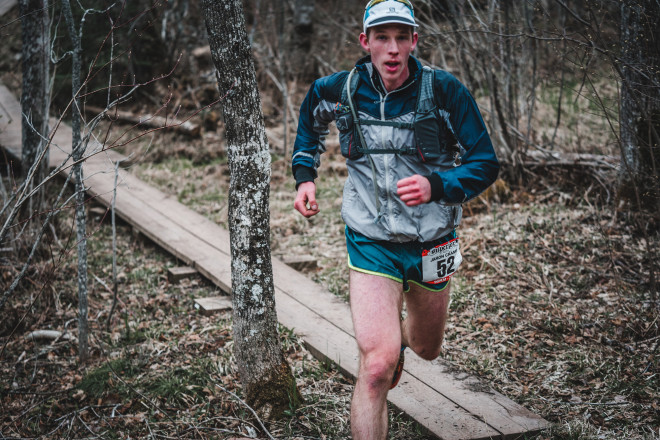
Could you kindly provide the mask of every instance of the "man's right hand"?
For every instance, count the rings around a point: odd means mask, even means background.
[[[298,187],[297,195],[294,204],[295,209],[301,213],[304,217],[309,218],[320,212],[315,198],[316,187],[314,182],[302,182]]]

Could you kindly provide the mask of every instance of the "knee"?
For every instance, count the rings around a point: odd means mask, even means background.
[[[391,353],[384,352],[378,353],[372,353],[364,356],[361,362],[361,375],[369,389],[378,390],[383,388],[387,389],[391,383],[394,370],[397,363],[399,355],[398,350]]]
[[[419,357],[427,361],[431,361],[439,357],[442,351],[441,344],[436,345],[430,345],[424,346],[410,347]]]

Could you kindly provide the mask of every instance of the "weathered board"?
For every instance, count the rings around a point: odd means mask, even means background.
[[[388,396],[389,401],[439,438],[447,440],[488,439],[513,439],[544,429],[550,425],[545,420],[468,375],[453,371],[442,359],[431,362],[421,360],[409,351],[401,383]],[[95,154],[84,162],[84,172],[89,193],[99,203],[109,206],[116,194],[116,213],[150,239],[227,292],[231,291],[230,239],[227,231],[123,170],[119,170],[118,188],[114,188],[114,164],[123,157],[112,151],[105,151],[98,145],[91,145]],[[278,320],[285,326],[291,328],[303,338],[307,347],[316,357],[334,362],[344,374],[355,377],[358,367],[358,354],[348,305],[322,287],[278,259],[272,259]],[[13,152],[11,156],[20,157],[20,106],[8,90],[0,84],[0,145]],[[50,164],[54,167],[69,159],[71,129],[62,124],[56,133],[50,155]],[[215,301],[222,301],[225,306],[230,306],[229,297],[197,299],[200,310],[212,311]],[[65,168],[60,172],[67,173],[69,169]]]
[[[167,276],[168,281],[173,284],[179,283],[181,280],[193,277],[199,274],[197,270],[191,267],[187,266],[179,266],[177,267],[173,267],[168,269]]]
[[[318,265],[317,259],[310,255],[289,255],[282,257],[282,261],[289,266],[300,272],[305,272],[317,269]]]
[[[18,0],[0,0],[0,16],[4,15],[6,13],[11,9],[18,4]]]
[[[219,297],[198,298],[194,300],[194,307],[198,310],[203,314],[208,316],[216,312],[224,311],[229,310],[232,308],[231,298],[228,296],[217,296]]]

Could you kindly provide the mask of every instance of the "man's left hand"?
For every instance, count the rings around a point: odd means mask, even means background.
[[[429,180],[425,177],[417,174],[403,179],[402,179],[397,182],[397,193],[401,200],[405,202],[407,206],[414,206],[429,202],[431,198],[431,186]]]

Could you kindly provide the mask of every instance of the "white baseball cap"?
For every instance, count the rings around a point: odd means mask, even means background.
[[[414,27],[419,26],[415,21],[413,7],[410,1],[406,0],[372,0],[366,5],[363,21],[363,28],[365,35],[369,27],[385,24],[394,23],[403,24]]]

